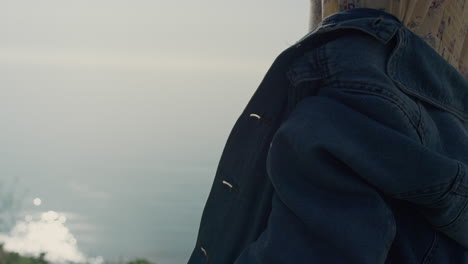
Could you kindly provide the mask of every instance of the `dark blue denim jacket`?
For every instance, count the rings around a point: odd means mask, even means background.
[[[275,61],[234,126],[226,143],[202,217],[196,245],[188,263],[241,264],[312,264],[316,263],[389,264],[423,263],[452,264],[468,263],[468,85],[466,80],[435,51],[392,15],[375,9],[357,8],[330,16],[297,43],[283,52]]]

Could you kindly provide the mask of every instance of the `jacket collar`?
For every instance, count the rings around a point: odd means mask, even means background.
[[[402,91],[434,106],[452,113],[462,120],[468,123],[468,82],[459,72],[434,50],[423,40],[409,30],[402,30],[398,33],[400,39],[388,63],[388,71],[390,76]]]
[[[453,114],[463,121],[468,122],[468,81],[451,65],[431,47],[427,43],[404,26],[398,18],[381,10],[366,8],[356,8],[334,14],[326,18],[295,44],[296,47],[307,46],[322,39],[316,36],[338,29],[356,29],[366,32],[385,44],[395,37],[397,38],[396,44],[387,64],[387,74],[402,91],[407,94]]]

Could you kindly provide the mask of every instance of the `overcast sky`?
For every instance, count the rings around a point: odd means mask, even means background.
[[[53,144],[95,147],[118,142],[146,145],[145,139],[157,140],[160,146],[178,143],[189,128],[192,135],[201,136],[222,131],[224,138],[276,55],[307,33],[307,0],[293,2],[284,0],[238,1],[208,0],[199,1],[111,0],[0,0],[0,117],[3,134],[0,140],[7,140],[9,145],[21,136],[21,141],[33,140],[37,143]]]

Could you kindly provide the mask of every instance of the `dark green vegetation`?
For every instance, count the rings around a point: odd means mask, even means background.
[[[142,259],[139,259],[132,261],[127,264],[153,264],[148,261],[143,259]]]
[[[40,254],[42,255],[37,258],[31,257],[25,257],[21,256],[17,253],[9,253],[5,251],[4,252],[3,246],[4,245],[0,244],[0,263],[3,264],[48,264],[44,259],[45,254]]]
[[[7,252],[3,249],[3,245],[1,243],[0,246],[0,264],[51,264],[44,259],[45,255],[46,254],[42,254],[38,257],[26,257],[22,256],[17,253],[13,253]],[[127,264],[155,264],[143,259],[136,259],[136,260],[125,263]],[[106,262],[105,264],[125,264],[123,263],[110,263]]]

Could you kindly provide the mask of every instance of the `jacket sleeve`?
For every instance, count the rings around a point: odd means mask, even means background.
[[[275,190],[267,226],[259,238],[242,252],[235,264],[300,263],[359,264],[383,264],[395,235],[395,221],[386,199],[401,199],[415,204],[434,226],[444,226],[454,222],[463,210],[462,205],[466,205],[467,197],[456,193],[452,187],[461,181],[461,163],[429,150],[420,143],[418,132],[409,112],[400,104],[382,96],[357,92],[334,91],[327,94],[305,98],[301,101],[275,134],[267,157],[267,171]],[[454,203],[453,196],[461,198]],[[467,239],[459,236],[458,241]]]

